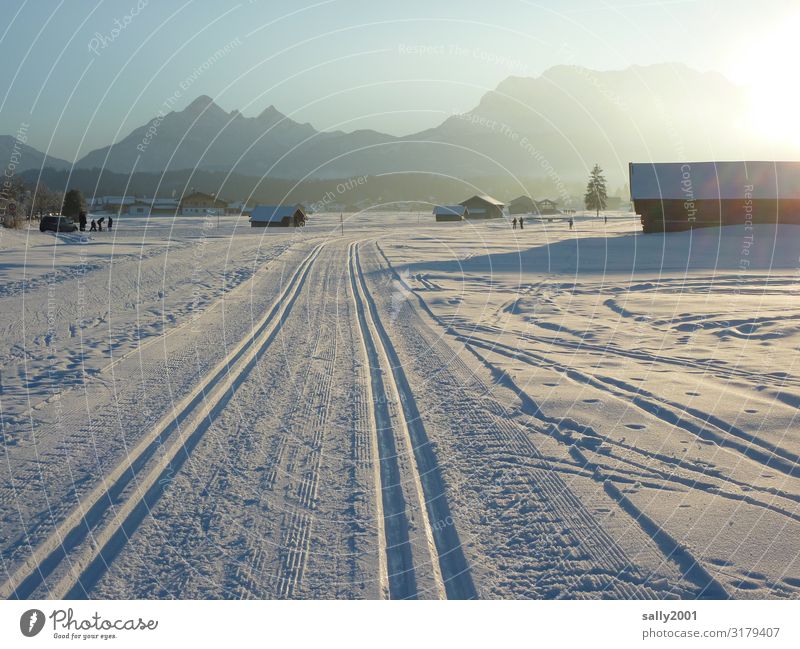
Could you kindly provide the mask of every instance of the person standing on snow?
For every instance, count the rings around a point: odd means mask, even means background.
[[[517,219],[515,216],[512,221],[512,229],[515,230],[516,228],[517,223]]]
[[[113,222],[113,218],[111,217],[109,217],[108,222],[108,230],[110,231],[112,230]]]
[[[97,225],[95,220],[93,218],[91,221],[90,227],[90,231],[97,231]]]
[[[519,218],[519,224],[520,230],[524,229],[523,222],[523,218],[521,215]]]
[[[569,221],[569,229],[572,230],[573,228],[574,223],[572,218],[570,216]]]

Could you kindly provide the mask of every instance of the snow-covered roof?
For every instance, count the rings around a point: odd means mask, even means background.
[[[530,196],[526,195],[522,195],[515,198],[507,203],[510,205],[520,203],[531,204],[535,202]]]
[[[450,215],[463,216],[467,211],[465,206],[461,205],[447,205],[445,206],[436,206],[433,211],[433,215]]]
[[[478,199],[501,208],[506,204],[488,195],[484,194],[479,194],[473,196],[466,200],[461,203],[462,205],[471,201],[475,199]]]
[[[630,163],[630,186],[632,199],[675,199],[688,201],[730,199],[800,199],[800,162],[737,161],[739,162]]]
[[[251,214],[250,221],[267,222],[280,221],[287,217],[292,217],[298,210],[302,213],[304,213],[303,209],[299,206],[285,205],[257,205],[253,210]]]

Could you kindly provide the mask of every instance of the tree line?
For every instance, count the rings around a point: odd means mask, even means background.
[[[2,225],[9,228],[20,228],[27,221],[40,219],[44,215],[50,213],[59,213],[64,206],[65,194],[60,191],[51,189],[43,182],[27,182],[19,177],[13,176],[4,180],[4,184],[0,197],[0,213]]]

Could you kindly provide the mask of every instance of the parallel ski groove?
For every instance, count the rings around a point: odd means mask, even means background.
[[[320,244],[300,263],[284,290],[252,331],[231,351],[230,355],[204,376],[200,384],[145,436],[122,463],[115,468],[32,553],[30,558],[0,587],[0,596],[7,598],[30,598],[62,564],[67,564],[66,572],[49,592],[50,597],[81,596],[85,594],[82,585],[84,578],[92,582],[107,568],[104,551],[113,549],[113,556],[127,540],[130,526],[149,513],[149,504],[157,498],[162,488],[159,477],[174,464],[181,464],[187,457],[209,423],[235,390],[237,381],[248,371],[259,355],[271,342],[300,291],[311,267],[324,244]],[[148,464],[155,464],[142,479],[141,473]]]
[[[557,533],[571,549],[567,555],[575,555],[571,560],[591,559],[593,581],[598,581],[596,589],[619,597],[638,598],[658,597],[657,593],[648,588],[645,575],[636,567],[555,471],[532,466],[527,474],[503,476],[503,481],[517,496],[529,492],[526,507],[538,511],[535,520],[544,525],[541,529],[544,557],[551,561],[558,557],[558,538],[546,539]],[[434,382],[431,376],[425,377],[431,387],[448,395],[446,401],[451,411],[462,413],[471,430],[454,430],[455,439],[465,438],[482,446],[488,460],[498,452],[512,451],[522,457],[544,458],[518,423],[509,420],[503,408],[492,396],[492,391],[439,336],[434,335],[434,341],[420,340],[420,345],[424,347],[426,359],[425,367],[436,367]],[[582,574],[572,574],[565,568],[561,568],[554,574],[537,577],[535,588],[549,597],[548,589],[556,585],[552,578],[557,576],[572,597],[581,590]],[[441,324],[419,294],[415,294],[422,308],[436,323]],[[525,520],[531,520],[528,514],[516,522],[519,536],[527,534]],[[378,245],[378,250],[387,266],[398,281],[403,281]],[[420,337],[425,327],[411,326],[407,329]],[[449,333],[455,333],[445,325]]]
[[[397,415],[400,436],[411,457],[409,464],[419,503],[419,508],[431,558],[431,566],[436,586],[442,596],[453,598],[476,598],[477,594],[458,534],[452,519],[437,459],[428,439],[409,384],[390,339],[378,315],[378,310],[370,293],[360,264],[358,243],[352,246],[351,267],[353,274],[354,292],[358,291],[363,310],[362,333],[370,339],[383,363],[383,367],[389,368],[383,375],[393,402],[400,404]]]

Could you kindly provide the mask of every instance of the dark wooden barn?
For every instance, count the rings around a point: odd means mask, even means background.
[[[501,218],[503,214],[504,203],[484,194],[480,194],[472,197],[460,203],[460,205],[464,206],[468,212],[466,216],[467,219],[482,219]]]
[[[468,210],[462,205],[449,205],[445,206],[436,206],[433,211],[433,213],[437,222],[442,222],[463,221],[468,215]]]
[[[251,227],[297,227],[304,226],[307,218],[306,212],[302,206],[298,205],[293,206],[285,205],[258,205],[253,210],[250,217]]]
[[[800,162],[733,162],[631,163],[629,169],[631,196],[635,212],[640,216],[644,232],[680,231],[700,227],[762,223],[777,223],[800,224]]]
[[[509,213],[513,215],[520,214],[533,214],[537,213],[537,209],[535,201],[530,197],[526,195],[522,195],[510,201],[508,204]]]

